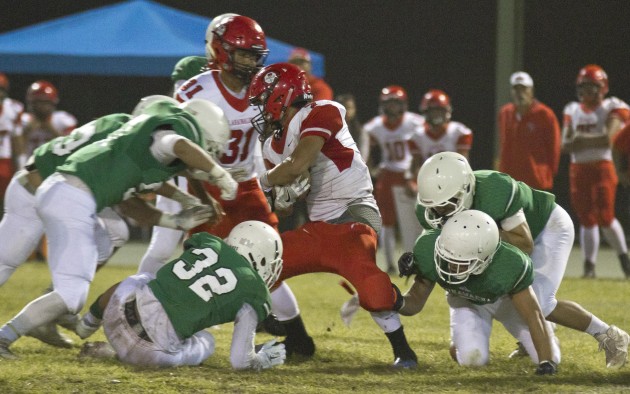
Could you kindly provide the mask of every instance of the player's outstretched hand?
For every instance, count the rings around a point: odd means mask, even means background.
[[[414,256],[412,252],[406,252],[399,258],[398,262],[399,276],[403,277],[412,275],[416,273],[416,268],[414,262]]]
[[[264,343],[260,350],[256,354],[256,358],[254,363],[253,368],[259,370],[266,369],[283,364],[286,358],[286,351],[284,343],[277,343],[277,339],[274,339]]]

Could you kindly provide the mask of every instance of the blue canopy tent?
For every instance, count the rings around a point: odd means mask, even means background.
[[[0,34],[0,70],[8,73],[31,74],[59,74],[157,77],[170,75],[174,65],[183,57],[191,55],[203,56],[205,32],[211,19],[172,8],[147,0],[133,0],[75,14]],[[270,53],[266,64],[286,61],[294,46],[266,37]],[[314,75],[324,76],[324,56],[311,51]]]

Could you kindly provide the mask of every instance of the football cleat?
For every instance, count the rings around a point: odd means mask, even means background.
[[[527,357],[529,356],[527,351],[521,342],[519,342],[521,341],[517,342],[517,348],[509,354],[508,358],[511,359],[516,358]]]
[[[592,279],[596,277],[595,270],[595,264],[585,259],[584,264],[584,273],[582,277],[588,279]]]
[[[9,350],[10,343],[4,340],[0,339],[0,358],[3,358],[9,360],[15,360],[19,358]]]
[[[606,364],[607,368],[620,368],[627,362],[628,354],[628,348],[630,341],[630,336],[624,331],[613,325],[612,324],[606,332],[595,335],[595,337],[599,343],[599,351],[604,350],[606,355]]]
[[[417,360],[411,359],[405,359],[398,357],[400,358],[396,358],[393,364],[394,369],[395,368],[404,369],[414,369],[418,367],[418,363]]]
[[[52,346],[63,348],[72,348],[74,342],[69,338],[63,334],[59,333],[56,325],[53,321],[35,328],[28,332],[27,336],[35,338],[43,342]]]

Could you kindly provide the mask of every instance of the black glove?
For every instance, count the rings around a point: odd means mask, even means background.
[[[557,371],[557,365],[555,362],[546,360],[541,362],[540,362],[535,372],[536,375],[552,375],[556,373]]]
[[[414,256],[412,252],[406,252],[399,258],[398,262],[399,276],[401,277],[408,276],[412,275],[416,273],[416,267],[414,263]]]

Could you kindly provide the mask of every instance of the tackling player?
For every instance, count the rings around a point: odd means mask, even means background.
[[[530,255],[534,266],[534,281],[532,286],[547,320],[592,335],[600,344],[600,349],[605,349],[607,367],[617,368],[625,365],[630,336],[618,327],[607,324],[575,302],[555,299],[563,277],[574,240],[574,226],[568,213],[556,202],[553,194],[534,189],[500,172],[488,170],[473,171],[465,157],[453,152],[444,152],[433,156],[423,164],[418,174],[418,197],[417,216],[425,228],[439,228],[456,213],[466,209],[477,209],[487,214],[498,223],[502,239]]]
[[[48,177],[37,190],[37,211],[43,223],[49,240],[50,252],[49,264],[52,275],[54,291],[40,297],[29,304],[9,322],[0,328],[0,357],[16,358],[8,348],[13,342],[33,328],[50,322],[67,313],[77,313],[84,304],[97,263],[97,250],[94,230],[96,213],[106,207],[118,204],[134,194],[159,189],[164,182],[183,170],[196,169],[206,174],[207,180],[221,186],[223,199],[236,197],[237,184],[226,171],[217,165],[205,148],[216,146],[212,129],[225,126],[226,122],[222,110],[203,100],[193,100],[179,106],[166,102],[158,102],[148,107],[142,115],[135,117],[105,139],[84,147],[71,154],[55,173]]]
[[[283,364],[286,356],[284,344],[275,344],[275,340],[265,343],[257,353],[254,348],[256,325],[265,319],[271,310],[269,288],[275,283],[282,268],[282,242],[276,230],[263,222],[247,221],[235,226],[225,241],[218,237],[203,232],[195,234],[185,241],[183,254],[159,269],[155,275],[145,273],[132,276],[110,288],[95,301],[77,326],[77,334],[85,339],[103,325],[105,333],[119,360],[125,363],[142,366],[169,367],[200,364],[215,352],[215,338],[204,328],[234,321],[230,359],[233,368],[262,370]]]
[[[553,331],[543,315],[532,287],[534,275],[531,259],[516,247],[500,240],[498,227],[493,219],[483,212],[471,209],[457,213],[445,223],[441,230],[429,230],[418,238],[413,253],[404,254],[399,261],[401,276],[415,275],[414,283],[404,296],[405,304],[399,311],[402,315],[411,316],[420,312],[426,303],[436,283],[447,291],[447,300],[450,311],[451,341],[451,355],[460,365],[476,367],[486,365],[489,360],[489,343],[493,319],[500,321],[510,333],[524,345],[533,362],[538,364],[536,375],[554,374],[560,361],[560,349],[552,339]]]

